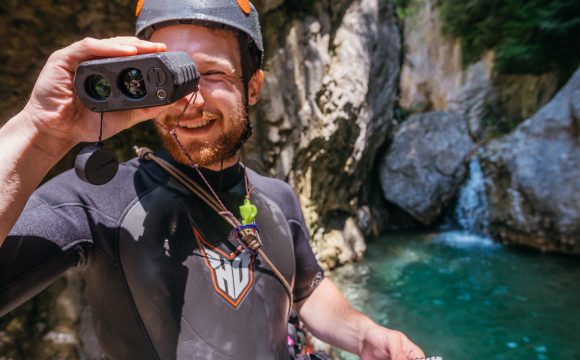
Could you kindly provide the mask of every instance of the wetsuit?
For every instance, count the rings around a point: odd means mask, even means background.
[[[152,162],[135,159],[122,164],[114,180],[103,186],[94,186],[82,182],[70,171],[49,181],[33,194],[20,218],[0,251],[0,316],[16,307],[43,289],[71,266],[84,268],[87,296],[93,316],[96,333],[107,357],[116,359],[288,359],[287,320],[289,300],[282,284],[260,258],[240,250],[227,238],[232,227],[205,204]],[[263,177],[248,169],[252,200],[258,207],[257,222],[266,253],[293,287],[296,302],[307,297],[322,279],[323,274],[313,255],[298,202],[290,187],[282,181]],[[243,200],[246,190],[242,167],[238,165],[224,170],[222,174],[206,171],[206,176],[227,208],[236,213]],[[198,182],[203,182],[192,169],[176,164],[163,152],[158,155],[168,160]]]

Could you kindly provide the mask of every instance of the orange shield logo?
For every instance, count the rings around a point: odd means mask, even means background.
[[[237,2],[240,7],[244,13],[245,15],[249,15],[251,11],[250,1],[248,0],[237,0]]]

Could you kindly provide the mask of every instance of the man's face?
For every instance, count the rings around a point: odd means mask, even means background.
[[[191,95],[168,106],[156,119],[171,129],[175,127],[175,134],[187,153],[196,164],[206,167],[217,168],[223,160],[227,164],[241,144],[240,140],[244,132],[247,115],[244,110],[244,93],[238,39],[232,32],[193,25],[173,25],[156,30],[151,37],[151,41],[165,43],[168,51],[186,51],[196,63],[201,76],[197,95]],[[190,163],[171,136],[163,130],[159,130],[168,150],[175,159],[186,164]],[[256,102],[262,79],[261,71],[250,80],[248,101],[251,105]],[[186,112],[181,116],[186,106]]]

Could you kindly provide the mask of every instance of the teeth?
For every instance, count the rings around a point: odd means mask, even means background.
[[[210,122],[210,120],[207,120],[197,124],[180,124],[180,126],[186,128],[191,129],[195,129],[203,127],[209,124]]]

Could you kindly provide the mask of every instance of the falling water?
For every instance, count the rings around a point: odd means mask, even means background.
[[[471,158],[469,165],[469,178],[460,190],[456,207],[454,213],[454,219],[461,228],[468,231],[485,234],[487,233],[489,219],[488,214],[487,200],[484,189],[484,179],[480,163],[478,157],[475,156]]]

